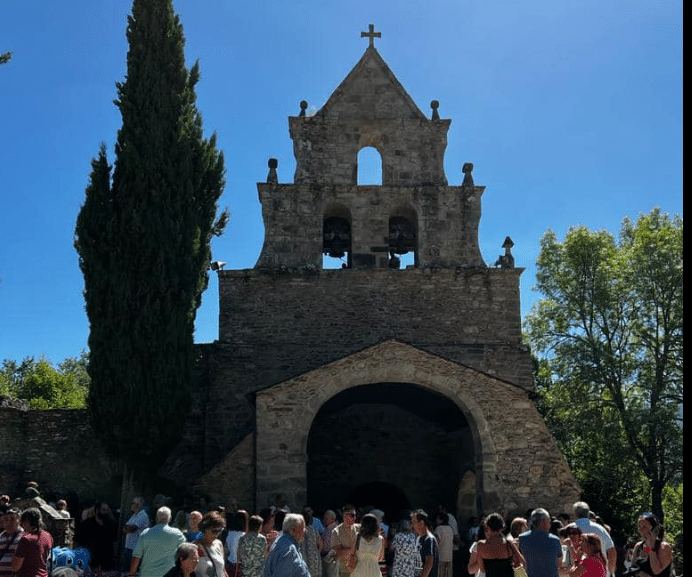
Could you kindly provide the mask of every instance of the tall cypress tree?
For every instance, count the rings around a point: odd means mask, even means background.
[[[76,222],[75,242],[85,283],[86,309],[90,324],[89,349],[89,371],[92,381],[88,402],[97,433],[110,453],[123,459],[131,471],[150,472],[161,463],[179,438],[180,423],[189,407],[194,358],[193,351],[194,319],[208,281],[211,237],[222,233],[228,216],[225,210],[217,220],[218,200],[224,188],[224,162],[214,137],[203,138],[202,120],[196,105],[195,86],[200,76],[197,62],[189,71],[185,66],[183,29],[170,0],[134,0],[127,28],[128,49],[126,81],[117,84],[116,106],[121,110],[122,126],[118,133],[112,175],[104,145],[93,162],[85,200]]]

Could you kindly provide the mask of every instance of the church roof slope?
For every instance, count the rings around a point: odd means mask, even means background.
[[[316,116],[336,117],[345,119],[354,118],[390,119],[409,118],[427,119],[400,83],[374,46],[369,46],[359,61],[332,94],[322,108],[317,112]]]

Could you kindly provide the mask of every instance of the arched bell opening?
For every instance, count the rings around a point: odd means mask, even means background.
[[[388,237],[389,245],[389,267],[397,269],[412,266],[418,266],[417,249],[418,249],[417,218],[416,212],[410,209],[406,210],[402,209],[393,213],[390,217]]]
[[[383,184],[383,166],[381,154],[374,146],[365,146],[358,152],[357,161],[357,177],[356,181],[357,185],[377,185],[379,186]]]
[[[334,396],[323,405],[312,422],[307,443],[307,488],[309,504],[317,510],[339,507],[350,501],[358,501],[357,505],[370,505],[383,510],[391,519],[399,514],[401,509],[422,507],[432,512],[440,503],[448,503],[453,510],[458,500],[458,489],[464,473],[476,468],[476,449],[470,425],[458,406],[448,398],[423,387],[406,383],[378,383],[350,388]]]
[[[338,269],[351,267],[351,219],[350,212],[344,206],[336,205],[328,208],[324,215],[323,224],[323,269]]]

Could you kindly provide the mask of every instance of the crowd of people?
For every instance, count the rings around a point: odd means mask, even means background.
[[[272,504],[252,515],[232,503],[230,508],[206,506],[204,500],[179,507],[173,516],[170,500],[159,494],[148,507],[143,498],[136,496],[121,528],[108,503],[98,502],[76,514],[75,546],[86,548],[90,554],[89,570],[93,573],[125,577],[458,577],[474,576],[489,577],[605,577],[628,575],[643,577],[672,576],[672,549],[657,518],[649,512],[639,516],[640,539],[619,560],[607,526],[599,522],[585,502],[575,502],[572,515],[564,514],[554,518],[543,508],[537,508],[511,519],[504,509],[478,519],[469,519],[470,530],[461,533],[456,518],[441,505],[431,516],[421,508],[387,516],[384,511],[371,507],[358,507],[348,504],[317,516],[307,505],[298,512],[290,511],[284,495],[279,494]],[[40,510],[35,508],[15,509],[7,496],[0,496],[0,577],[49,577],[53,538],[42,526]],[[70,517],[66,502],[55,502],[56,514]]]
[[[573,515],[563,514],[553,518],[543,507],[527,512],[527,517],[516,517],[510,521],[500,513],[494,513],[482,519],[473,529],[475,539],[470,547],[469,574],[484,577],[523,575],[530,577],[559,577],[565,575],[576,577],[611,577],[615,576],[668,577],[672,575],[672,547],[665,539],[663,528],[653,513],[642,513],[638,520],[640,540],[620,558],[607,526],[591,510],[586,502],[576,502],[573,506]]]

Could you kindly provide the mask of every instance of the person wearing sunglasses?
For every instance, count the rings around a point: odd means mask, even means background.
[[[342,509],[342,515],[343,521],[333,530],[331,540],[331,546],[339,563],[339,576],[349,575],[352,571],[351,565],[356,553],[356,542],[359,526],[356,522],[356,510],[353,505],[347,504]]]
[[[196,575],[200,577],[228,577],[225,568],[224,549],[222,541],[218,538],[226,527],[226,521],[224,515],[217,511],[209,511],[203,517],[199,524],[199,530],[203,531],[202,537],[194,543],[198,545],[199,555],[200,559],[196,571]]]
[[[580,549],[582,532],[580,528],[574,523],[569,523],[560,530],[559,535],[562,543],[563,555],[562,567],[568,569],[578,560],[581,554],[579,550]]]

